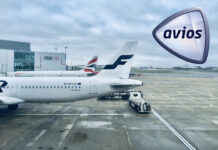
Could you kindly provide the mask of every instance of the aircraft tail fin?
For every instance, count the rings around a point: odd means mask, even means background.
[[[131,68],[133,58],[137,45],[137,41],[128,41],[130,42],[126,42],[126,43],[121,49],[118,53],[109,63],[110,64],[105,65],[103,69],[99,72],[97,76],[103,76],[112,77],[121,78],[125,79],[129,77],[129,75]]]
[[[97,62],[98,60],[98,56],[94,56],[87,64],[83,69],[84,72],[88,73],[92,73],[96,74],[96,70],[95,72]]]

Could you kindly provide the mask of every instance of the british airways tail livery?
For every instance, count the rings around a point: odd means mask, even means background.
[[[42,76],[53,77],[61,77],[59,76],[68,77],[80,77],[91,76],[96,74],[99,73],[95,71],[97,62],[98,60],[98,56],[94,56],[82,70],[76,71],[25,71],[11,72],[7,72],[7,76],[12,77],[38,77]]]
[[[13,77],[0,77],[0,105],[8,105],[8,108],[11,110],[17,109],[19,103],[37,103],[66,102],[70,102],[87,99],[98,97],[110,94],[116,92],[121,91],[143,85],[141,81],[131,79],[127,79],[130,72],[132,59],[136,48],[137,42],[127,42],[118,54],[105,66],[103,70],[96,75],[91,77],[19,77],[21,78]]]
[[[88,74],[86,75],[94,75],[98,73],[98,72],[95,71],[97,62],[98,60],[98,56],[94,56],[83,69],[84,72]]]

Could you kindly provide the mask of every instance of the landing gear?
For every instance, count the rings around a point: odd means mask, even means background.
[[[18,108],[18,104],[14,104],[12,105],[8,105],[8,109],[12,111],[17,109]]]

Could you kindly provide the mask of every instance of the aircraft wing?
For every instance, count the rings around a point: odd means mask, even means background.
[[[24,100],[17,98],[5,96],[0,96],[0,105],[6,105],[17,104],[25,102],[24,101]]]

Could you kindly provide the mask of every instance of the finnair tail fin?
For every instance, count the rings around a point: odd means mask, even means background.
[[[137,41],[128,41],[130,42],[126,42],[126,43],[118,53],[109,63],[110,64],[105,65],[101,72],[96,76],[105,76],[109,77],[122,78],[124,79],[129,77],[129,75],[131,68],[133,58],[137,45]]]
[[[95,71],[97,62],[98,60],[98,56],[94,56],[83,69],[84,72],[88,73],[92,73],[96,74],[98,72]]]

